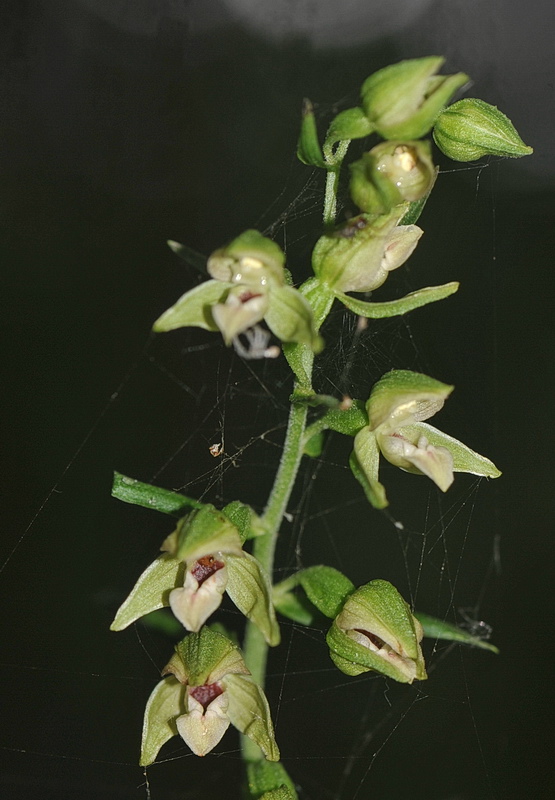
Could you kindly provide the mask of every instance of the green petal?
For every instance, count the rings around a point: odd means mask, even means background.
[[[411,441],[415,441],[421,436],[425,436],[430,444],[436,447],[444,447],[449,450],[453,458],[453,471],[458,472],[463,472],[490,478],[497,478],[502,474],[490,460],[474,451],[461,442],[431,426],[425,423],[416,423],[404,426],[400,430],[403,436]]]
[[[242,556],[230,554],[226,559],[228,574],[227,592],[234,603],[240,611],[260,629],[268,643],[273,647],[280,643],[280,632],[272,602],[270,581],[257,560],[250,553],[243,552]]]
[[[123,630],[140,617],[165,606],[169,606],[169,595],[172,589],[183,583],[184,565],[177,559],[169,553],[164,553],[151,563],[141,575],[129,595],[119,609],[113,622],[109,629],[115,631]]]
[[[143,726],[140,765],[147,766],[155,761],[157,755],[163,744],[178,733],[174,720],[184,712],[184,688],[175,677],[171,676],[164,679],[155,687],[146,704]]]
[[[214,331],[219,330],[211,315],[211,307],[217,303],[223,302],[227,291],[233,284],[215,280],[209,280],[199,285],[185,294],[172,306],[163,313],[155,322],[153,328],[154,332],[164,332],[183,327],[200,327],[207,330]]]
[[[340,292],[335,292],[336,296],[347,308],[360,316],[376,319],[402,315],[415,309],[446,298],[455,293],[459,287],[459,282],[450,282],[443,285],[422,288],[410,293],[404,297],[396,300],[375,303],[362,301]]]

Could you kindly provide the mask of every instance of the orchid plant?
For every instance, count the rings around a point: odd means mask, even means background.
[[[360,106],[342,111],[332,120],[321,146],[311,102],[304,103],[298,151],[300,161],[326,172],[323,229],[312,253],[313,276],[297,287],[279,245],[256,230],[248,230],[214,252],[206,261],[210,279],[189,290],[153,324],[158,333],[192,325],[218,333],[245,358],[277,357],[282,351],[292,370],[294,386],[284,447],[266,508],[261,516],[239,499],[218,510],[211,504],[116,474],[112,493],[119,499],[158,510],[174,518],[157,559],[146,568],[116,614],[111,630],[122,630],[144,615],[168,606],[185,631],[146,705],[140,764],[150,765],[168,740],[177,735],[199,757],[213,750],[231,724],[241,732],[249,800],[296,800],[296,786],[281,763],[264,686],[268,650],[281,642],[276,613],[299,624],[311,624],[317,612],[332,621],[326,639],[333,664],[347,676],[373,671],[405,684],[427,679],[421,644],[424,635],[495,649],[452,625],[410,608],[393,584],[375,577],[357,589],[343,573],[323,564],[303,569],[272,586],[276,542],[302,458],[318,456],[326,430],[353,438],[350,467],[373,508],[382,509],[390,503],[378,475],[381,457],[405,471],[430,478],[443,493],[448,490],[457,471],[495,479],[501,473],[490,460],[425,422],[440,410],[454,388],[432,377],[402,369],[393,369],[369,388],[367,398],[334,398],[316,393],[312,380],[314,359],[325,345],[321,329],[336,300],[357,316],[372,319],[402,315],[453,294],[459,287],[455,282],[425,287],[396,300],[369,301],[356,295],[375,291],[409,259],[423,231],[416,224],[437,177],[430,135],[440,150],[455,161],[470,161],[486,155],[517,157],[531,153],[505,115],[479,99],[463,99],[447,105],[469,80],[465,74],[439,75],[443,58],[430,57],[399,62],[372,75],[362,85]],[[350,165],[349,192],[358,213],[346,221],[336,223],[336,190],[351,139],[382,138]],[[226,592],[248,622],[241,650],[232,635],[209,622]],[[172,241],[174,252],[187,258],[188,248]]]

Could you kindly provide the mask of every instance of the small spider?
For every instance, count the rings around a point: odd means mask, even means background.
[[[244,345],[237,335],[233,340],[233,345],[236,352],[239,356],[247,360],[278,357],[280,353],[280,348],[275,345],[268,347],[268,343],[271,336],[270,332],[256,325],[242,333],[246,340],[247,346]]]
[[[214,457],[218,457],[222,455],[223,451],[223,443],[219,442],[219,443],[212,444],[209,448],[209,450],[210,454]]]

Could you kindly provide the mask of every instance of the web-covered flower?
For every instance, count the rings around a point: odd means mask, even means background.
[[[501,473],[490,460],[478,454],[459,441],[424,422],[440,410],[453,388],[422,374],[404,370],[392,370],[381,378],[375,385],[366,406],[369,423],[356,434],[350,462],[352,471],[363,487],[370,502],[377,508],[385,508],[388,504],[384,488],[378,479],[380,453],[391,463],[405,471],[428,476],[444,493],[453,481],[453,472],[465,472],[492,478],[498,477]]]
[[[292,342],[308,345],[315,351],[321,349],[322,343],[315,330],[311,307],[302,295],[286,282],[285,257],[278,245],[255,230],[247,230],[225,247],[215,251],[208,260],[207,269],[212,278],[186,293],[155,322],[153,329],[158,332],[174,330],[181,327],[194,326],[213,331],[220,330],[227,345],[231,344],[242,334],[264,320],[274,335],[283,342]]]
[[[268,703],[263,690],[254,682],[238,648],[224,635],[205,627],[198,633],[191,634],[177,644],[174,655],[161,674],[167,676],[155,687],[147,703],[144,719],[140,764],[145,767],[153,762],[163,744],[175,735],[179,735],[197,756],[204,756],[216,746],[231,724],[258,745],[269,761],[279,761],[279,750],[276,743]]]
[[[270,580],[257,560],[245,551],[238,529],[224,513],[208,504],[181,519],[176,529],[162,544],[163,553],[145,570],[118,611],[111,628],[121,631],[141,616],[168,605],[174,614],[187,630],[197,632],[221,603],[225,591],[239,610],[259,627],[268,643],[273,646],[279,643],[280,635],[271,598]]]

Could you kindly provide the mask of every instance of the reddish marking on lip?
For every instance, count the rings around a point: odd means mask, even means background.
[[[224,691],[218,683],[213,683],[192,688],[190,691],[190,695],[198,702],[202,705],[205,712],[212,701],[222,694]]]
[[[241,302],[243,304],[247,302],[252,299],[263,296],[259,293],[257,293],[247,290],[241,294],[239,298]]]
[[[225,566],[224,562],[216,560],[213,555],[208,555],[202,557],[196,561],[194,566],[191,571],[192,575],[197,581],[199,586],[213,574]]]

